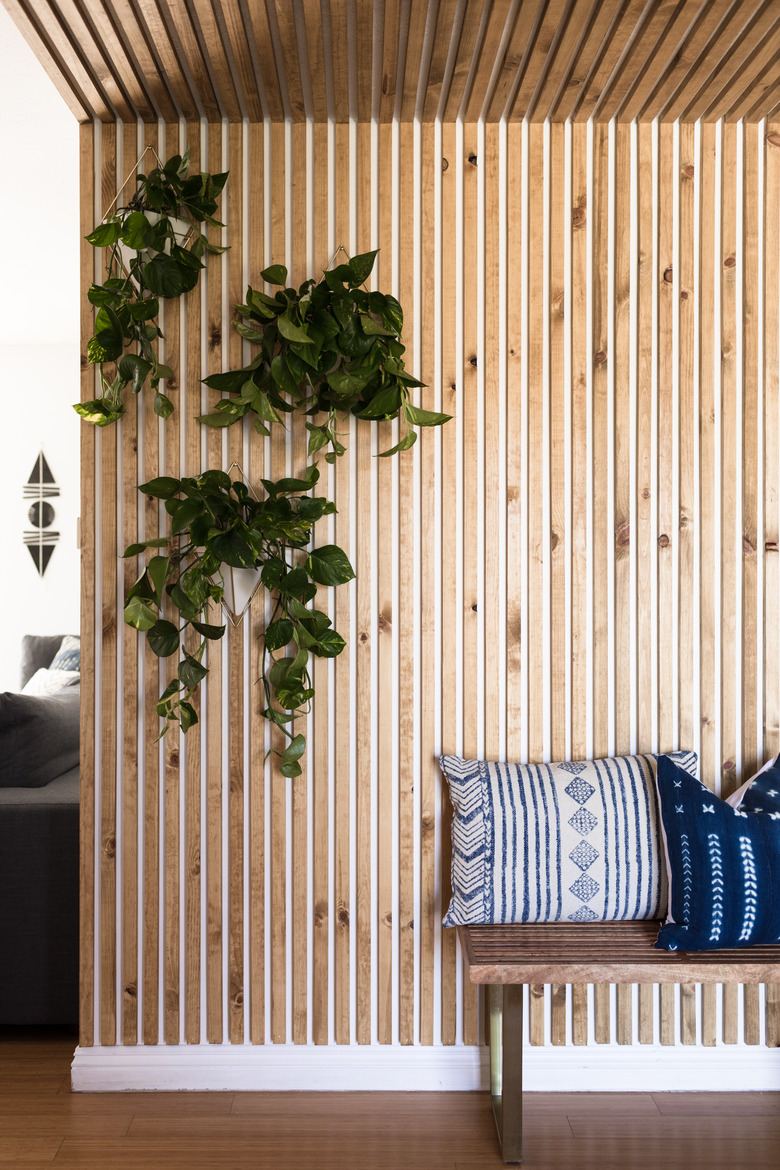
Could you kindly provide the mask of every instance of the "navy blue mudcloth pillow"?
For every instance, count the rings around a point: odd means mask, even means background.
[[[656,947],[668,950],[708,950],[780,942],[780,812],[750,812],[733,808],[665,756],[659,756],[656,780],[668,863],[669,895],[669,915],[658,936]]]
[[[780,813],[780,757],[764,765],[761,770],[744,785],[728,798],[728,803],[739,810],[750,812]]]

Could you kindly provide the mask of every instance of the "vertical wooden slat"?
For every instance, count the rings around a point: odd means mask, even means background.
[[[592,383],[592,493],[591,497],[593,628],[592,656],[593,744],[594,759],[609,755],[609,671],[608,566],[612,550],[612,537],[608,506],[608,404],[609,384],[608,375],[609,347],[608,343],[609,185],[608,173],[609,153],[608,127],[596,123],[593,134],[592,300],[591,304],[592,322],[590,359]],[[610,1043],[610,994],[608,985],[596,985],[594,989],[596,1039],[598,1043]]]
[[[463,612],[461,616],[463,645],[463,675],[465,679],[476,679],[478,664],[478,495],[477,470],[481,438],[478,432],[478,325],[477,316],[478,264],[477,233],[479,166],[484,164],[478,157],[478,127],[470,123],[463,128],[463,228],[463,258],[462,319],[463,359],[461,408],[463,420],[463,467],[471,470],[464,478],[462,527],[463,537]],[[469,686],[464,686],[461,716],[464,757],[476,759],[478,747],[477,704]],[[470,984],[464,974],[463,987],[463,1037],[466,1044],[478,1043],[478,987]]]
[[[399,671],[398,675],[399,817],[399,1038],[402,1045],[414,1043],[415,960],[414,909],[414,748],[416,703],[414,669],[416,654],[414,631],[415,519],[414,481],[416,452],[398,453],[399,509],[398,570],[399,574],[398,623]],[[399,132],[400,167],[410,178],[400,188],[399,225],[400,269],[399,294],[405,315],[404,341],[407,348],[405,359],[410,370],[414,362],[413,342],[415,258],[414,238],[415,148],[413,122],[402,122]]]
[[[244,718],[232,717],[228,727],[228,911],[227,1030],[230,1043],[243,1043],[244,1028]],[[224,339],[230,370],[242,365],[242,341],[235,329],[233,306],[243,302],[243,131],[240,123],[228,126],[229,160],[230,176],[223,201],[227,200],[229,241],[228,270],[229,336]],[[239,625],[228,630],[228,682],[231,706],[238,713],[244,711],[244,623],[251,619],[246,614]],[[228,433],[228,464],[237,463],[243,471],[243,435],[241,426],[233,426]]]
[[[780,596],[780,521],[778,484],[780,480],[780,302],[780,210],[773,195],[780,185],[780,125],[769,123],[765,129],[765,140],[762,146],[764,160],[763,245],[763,272],[764,318],[761,324],[763,336],[763,447],[764,466],[763,489],[763,631],[764,733],[763,758],[768,759],[780,751],[780,632],[776,618]],[[765,986],[765,1041],[768,1046],[780,1047],[780,984]]]
[[[161,664],[144,639],[143,654],[144,682],[144,718],[142,732],[144,739],[143,929],[143,1038],[145,1044],[156,1044],[159,1039],[159,943],[160,821],[159,812],[160,750],[157,738],[161,726],[155,709],[161,689]],[[159,420],[152,408],[151,396],[147,395],[143,402],[144,440],[144,480],[149,480],[159,473],[160,460],[159,443]],[[147,496],[144,502],[144,540],[154,539],[159,536],[159,501]],[[144,145],[149,145],[159,152],[158,128],[146,126],[144,130]]]
[[[249,934],[248,975],[249,995],[249,1039],[252,1044],[264,1043],[265,1037],[265,931],[266,925],[265,902],[265,745],[267,722],[259,715],[264,703],[260,682],[262,647],[261,631],[264,624],[265,590],[259,590],[252,602],[246,620],[250,621],[251,648],[250,653],[249,729],[250,745],[249,755],[248,900]],[[253,287],[260,284],[260,272],[265,265],[264,233],[258,229],[265,219],[265,130],[262,124],[252,123],[249,132],[249,154],[246,162],[249,178],[249,219],[252,226],[249,242],[249,280]],[[247,473],[253,486],[265,476],[264,438],[252,427],[250,442],[250,462]]]
[[[550,536],[544,525],[545,518],[544,477],[546,460],[544,444],[545,404],[547,393],[544,377],[544,192],[545,185],[544,127],[534,122],[529,129],[528,158],[528,187],[535,193],[528,201],[527,319],[528,357],[528,579],[528,635],[526,639],[528,662],[528,759],[535,762],[544,760],[546,680],[545,671],[545,566],[549,559]],[[544,1001],[542,985],[532,985],[529,990],[529,1042],[533,1045],[544,1044]]]
[[[307,888],[308,884],[308,744],[307,751],[301,759],[302,775],[288,781],[292,797],[292,1039],[295,1044],[307,1043],[308,1015],[307,958],[308,940]],[[305,195],[307,180],[307,129],[305,123],[295,122],[292,127],[292,170],[293,188],[291,238],[292,249],[290,283],[297,288],[312,274],[307,269],[306,230],[307,205]],[[291,436],[292,472],[295,476],[304,474],[308,459],[307,453],[308,435],[303,417],[294,417],[291,421]],[[302,716],[293,723],[294,732],[307,733],[307,719]],[[339,756],[336,765],[337,779],[343,770],[349,777],[349,763]],[[337,714],[337,726],[344,722],[343,713]],[[337,875],[337,903],[339,899],[339,888]],[[336,628],[340,628],[338,610]],[[343,668],[337,660],[337,671]],[[322,542],[321,535],[315,541]]]
[[[313,963],[313,1001],[311,1006],[314,1043],[322,1045],[328,1043],[329,899],[328,868],[329,864],[328,763],[327,660],[317,659],[314,664],[313,677],[316,694],[313,718],[313,742],[308,748],[314,751],[313,772],[313,895],[314,908]],[[314,129],[314,165],[313,188],[315,235],[315,262],[324,269],[329,264],[328,212],[328,124],[317,124]]]
[[[393,800],[393,755],[394,729],[390,699],[393,687],[393,626],[397,619],[393,606],[393,530],[388,522],[393,513],[393,463],[383,458],[377,469],[377,519],[382,516],[385,529],[379,538],[376,564],[378,624],[378,684],[379,688],[377,758],[378,792],[377,823],[378,920],[377,925],[377,1040],[382,1044],[392,1043],[393,1005],[393,866],[392,829],[394,817]],[[393,133],[391,125],[382,124],[379,129],[379,248],[377,280],[379,288],[392,288],[392,169],[388,163],[393,156]],[[392,424],[381,423],[377,428],[378,451],[387,450],[394,442]]]
[[[351,641],[349,634],[349,618],[351,606],[349,586],[334,590],[334,627],[348,640],[348,646],[334,662],[335,683],[334,824],[335,828],[334,855],[335,884],[334,893],[334,1031],[336,1043],[348,1045],[350,1036],[350,922],[352,911],[350,896],[350,786],[352,728],[350,711]],[[335,169],[337,185],[336,212],[336,243],[349,245],[350,180],[349,126],[338,125],[335,130]],[[335,544],[349,552],[350,542],[350,494],[351,462],[355,456],[349,441],[347,453],[337,460],[335,468],[335,502],[338,510],[335,522]]]
[[[718,538],[717,520],[715,359],[716,355],[715,318],[715,283],[714,266],[719,253],[715,237],[715,206],[716,172],[715,127],[703,124],[701,131],[699,234],[699,369],[700,391],[699,422],[699,551],[700,565],[699,600],[700,776],[714,788],[719,769],[719,709],[716,655],[718,619],[716,586]],[[710,1046],[716,1043],[716,998],[714,986],[703,984],[701,994],[701,1035],[703,1045]]]
[[[117,427],[104,428],[100,438],[101,482],[101,652],[102,668],[101,672],[100,855],[100,1036],[102,1044],[116,1044],[116,844],[117,788],[116,716],[117,708],[117,483],[116,479]],[[108,123],[101,130],[101,205],[104,210],[113,203],[117,193],[117,126]]]
[[[266,841],[271,870],[271,919],[270,928],[271,964],[271,1043],[284,1043],[287,1039],[287,936],[293,925],[287,922],[287,780],[279,771],[279,755],[287,741],[281,732],[274,728],[271,732],[272,753],[270,757],[270,841]],[[271,128],[271,221],[271,262],[284,264],[292,242],[287,240],[286,227],[287,169],[285,124],[274,123]],[[282,428],[276,427],[271,434],[271,467],[268,476],[274,481],[286,475],[286,437]],[[319,679],[315,674],[315,690],[319,685]]]
[[[435,163],[441,167],[441,210],[439,228],[442,254],[441,295],[442,410],[454,415],[462,400],[462,376],[458,368],[455,347],[455,267],[449,226],[455,223],[458,170],[456,163],[456,140],[454,123],[441,126],[441,159]],[[456,628],[459,618],[457,611],[456,575],[452,560],[452,547],[443,540],[441,555],[441,635],[440,650],[442,662],[456,662]],[[451,928],[442,931],[441,954],[441,1042],[446,1045],[454,1045],[456,1033],[456,931]],[[454,421],[442,431],[441,516],[442,532],[455,533],[457,524],[456,447],[457,425]],[[455,753],[458,745],[457,689],[455,671],[443,669],[441,687],[442,753]],[[445,911],[451,894],[450,875],[451,851],[451,809],[443,780],[440,773],[437,781],[445,790],[442,794],[441,859],[442,906]]]
[[[720,269],[721,273],[721,492],[720,496],[721,584],[720,642],[721,650],[721,793],[726,796],[736,786],[737,730],[739,709],[736,672],[739,655],[737,640],[737,605],[731,602],[739,597],[737,571],[742,554],[735,549],[737,517],[737,444],[742,433],[737,404],[737,203],[737,126],[724,124],[722,128]],[[738,989],[736,985],[723,985],[723,1043],[738,1043]]]
[[[612,390],[613,400],[613,478],[614,512],[612,539],[614,566],[614,647],[613,655],[614,691],[615,753],[621,756],[630,752],[631,651],[630,642],[630,470],[631,462],[630,439],[630,179],[630,126],[617,124],[615,131],[614,210],[614,300],[613,319],[614,341]],[[616,993],[616,1036],[619,1044],[630,1044],[632,1040],[633,1018],[633,987],[629,985],[618,985]]]
[[[94,1014],[95,913],[94,850],[96,788],[95,761],[95,666],[98,650],[95,631],[95,554],[96,432],[94,426],[81,422],[80,433],[81,494],[81,604],[80,617],[81,649],[84,665],[81,687],[80,726],[80,850],[79,873],[80,898],[79,913],[80,932],[79,955],[79,1044],[88,1048],[95,1043]],[[94,250],[84,237],[94,229],[96,219],[94,171],[96,146],[94,126],[90,123],[81,127],[79,132],[80,238],[81,309],[80,314],[81,353],[81,400],[92,400],[95,395],[95,370],[86,361],[86,345],[93,332],[93,311],[86,294],[94,279]]]
[[[173,727],[166,736],[163,744],[164,770],[164,927],[163,1027],[166,1044],[178,1044],[180,1032],[180,895],[179,881],[180,801],[180,753],[183,747],[182,738]],[[180,430],[182,415],[180,356],[180,327],[182,303],[174,299],[165,306],[165,360],[174,372],[174,378],[165,380],[162,388],[174,405],[174,412],[164,425],[165,474],[176,478],[180,478]],[[179,125],[175,123],[165,127],[165,159],[179,151]],[[165,686],[177,676],[179,655],[172,655],[165,662]],[[178,615],[170,614],[174,621]]]
[[[224,1036],[223,1005],[223,960],[222,807],[223,793],[222,742],[222,693],[225,647],[217,640],[208,645],[208,668],[206,715],[206,899],[206,1036],[209,1043],[222,1043]],[[223,365],[222,301],[223,293],[222,264],[212,262],[208,270],[206,318],[207,338],[207,369],[209,374],[222,371]],[[211,173],[222,171],[222,129],[212,122],[208,127],[207,168]],[[208,467],[222,467],[222,430],[210,427],[207,439]],[[225,619],[221,610],[213,603],[210,607],[210,621],[220,623]],[[208,235],[212,243],[222,245],[222,230],[210,226]],[[215,391],[209,391],[209,410],[221,396]]]
[[[587,259],[588,241],[587,126],[575,123],[571,129],[571,206],[570,210],[571,260],[570,324],[571,380],[569,390],[571,398],[571,454],[570,459],[571,515],[570,562],[571,566],[570,659],[571,693],[570,697],[571,753],[573,759],[585,759],[587,752],[587,716],[588,710],[587,643],[588,552],[587,545],[587,461],[588,455],[587,384],[590,347],[587,329]],[[572,1038],[575,1045],[587,1044],[587,985],[572,985]]]
[[[638,248],[636,282],[636,344],[637,360],[635,532],[630,534],[636,549],[636,652],[637,748],[640,753],[654,750],[652,699],[652,658],[651,575],[653,562],[652,441],[653,292],[654,286],[653,251],[653,172],[651,126],[642,123],[637,130],[637,143],[635,212],[637,219]],[[639,985],[639,1041],[652,1044],[657,996],[652,986]]]
[[[424,428],[419,438],[421,473],[420,502],[420,624],[421,628],[420,689],[420,732],[419,755],[421,779],[420,808],[420,912],[419,916],[420,960],[419,1004],[420,1008],[420,1042],[430,1045],[434,1043],[434,986],[436,926],[435,840],[437,767],[434,754],[436,737],[436,666],[438,655],[436,636],[436,449],[437,437],[431,428]],[[435,133],[432,123],[425,123],[421,130],[421,235],[422,241],[420,303],[420,379],[427,384],[420,398],[423,409],[436,409],[436,286],[437,280],[435,238],[437,223],[435,200],[435,168],[441,165],[436,153]]]
[[[759,283],[758,126],[743,125],[742,191],[742,307],[741,311],[742,349],[742,665],[741,728],[742,755],[740,779],[747,779],[757,770],[762,745],[758,741],[758,604],[758,500],[759,430],[758,404],[759,386],[758,352],[759,348]],[[743,1026],[745,1044],[760,1044],[759,1006],[759,986],[744,985]]]
[[[673,435],[675,422],[673,408],[673,353],[672,344],[674,312],[673,229],[674,220],[673,127],[662,123],[659,129],[658,256],[655,277],[658,290],[658,332],[657,347],[658,379],[657,410],[657,470],[658,492],[657,509],[658,541],[657,564],[658,598],[657,624],[658,634],[658,748],[662,751],[674,750],[674,674],[675,664],[674,629],[674,577],[673,542],[676,525],[673,513]]]
[[[357,619],[355,733],[356,737],[356,914],[356,1038],[361,1045],[371,1042],[371,942],[373,934],[371,915],[371,867],[372,845],[371,818],[372,662],[373,649],[371,536],[374,519],[371,508],[371,442],[373,429],[357,426],[355,442],[355,458],[357,462],[357,477],[355,506],[357,515],[356,598]],[[371,127],[363,123],[357,130],[358,254],[371,249]]]
[[[185,871],[183,896],[185,928],[184,949],[184,1037],[187,1044],[200,1042],[201,942],[201,892],[202,870],[201,843],[201,740],[202,724],[198,723],[185,737]],[[201,429],[193,423],[201,408],[201,298],[200,285],[185,296],[183,312],[186,318],[187,353],[186,372],[186,395],[181,395],[182,404],[186,401],[187,420],[186,424],[185,473],[193,477],[201,471]],[[190,150],[190,167],[195,172],[200,171],[200,125],[190,122],[187,127],[187,140]],[[188,648],[192,653],[199,647],[201,639],[190,630]],[[193,706],[201,719],[201,696],[199,691],[192,696]]]
[[[694,131],[691,125],[681,125],[679,131],[679,152],[677,171],[672,180],[678,185],[679,217],[677,229],[678,268],[672,285],[673,309],[678,321],[678,413],[674,422],[678,429],[678,518],[676,531],[679,544],[677,589],[678,611],[678,633],[676,655],[678,684],[678,748],[689,749],[694,747],[695,653],[695,591],[694,568],[695,510],[694,479],[694,213]],[[695,985],[687,984],[681,987],[682,1037],[684,1043],[696,1043]]]

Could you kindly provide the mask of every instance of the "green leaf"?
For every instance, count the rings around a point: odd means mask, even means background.
[[[404,407],[404,414],[409,423],[419,426],[435,426],[442,425],[453,417],[446,414],[424,410],[415,406],[410,403],[406,403]]]
[[[152,651],[159,657],[168,657],[177,652],[180,643],[179,632],[176,626],[168,620],[159,619],[147,632],[147,640]]]
[[[192,601],[196,609],[200,610],[207,600],[209,596],[210,583],[203,573],[199,565],[194,564],[184,572],[180,580],[180,585],[184,592]]]
[[[385,303],[380,313],[384,322],[396,335],[400,335],[403,329],[403,311],[398,301],[390,295],[385,296]]]
[[[335,545],[327,545],[313,550],[307,558],[305,566],[310,577],[319,584],[333,586],[345,583],[353,578],[355,574],[347,556],[342,549]]]
[[[256,557],[254,551],[237,532],[233,530],[215,537],[211,543],[214,554],[225,564],[233,567],[244,568],[254,568]]]
[[[171,477],[162,476],[158,477],[139,485],[139,490],[145,494],[158,499],[168,499],[179,493],[182,489],[181,481]]]
[[[235,322],[236,331],[245,339],[252,343],[258,344],[262,342],[263,338],[263,333],[254,328],[239,321]]]
[[[185,651],[184,657],[179,667],[178,676],[187,688],[191,689],[197,686],[208,673],[208,669],[201,664],[197,659]]]
[[[132,557],[149,548],[158,548],[165,547],[168,543],[168,537],[161,537],[140,543],[134,543],[128,546],[123,554],[123,558]]]
[[[282,618],[269,624],[265,632],[265,642],[267,649],[272,650],[280,649],[288,644],[292,640],[294,627],[292,621],[286,618]]]
[[[118,365],[118,372],[123,381],[129,382],[132,393],[138,393],[142,387],[145,380],[152,369],[152,363],[136,354],[126,354],[121,359]]]
[[[282,756],[282,764],[290,764],[297,761],[303,756],[306,746],[306,742],[305,737],[301,734],[297,734],[288,744]]]
[[[151,246],[155,237],[155,228],[141,211],[136,211],[128,215],[124,223],[120,238],[125,245],[135,251],[140,252]]]
[[[279,316],[277,324],[280,333],[285,340],[295,343],[308,345],[313,343],[306,330],[298,326],[292,321],[287,313],[284,313]]]
[[[316,645],[312,646],[312,651],[316,656],[329,658],[338,656],[346,646],[345,640],[337,631],[330,629],[326,629],[319,637]]]
[[[88,235],[84,238],[95,247],[105,247],[110,246],[118,241],[122,227],[120,220],[116,219],[112,219],[99,225]]]
[[[308,449],[308,455],[314,454],[329,443],[330,437],[327,431],[324,427],[319,427],[313,424],[307,423],[306,427],[309,432]]]
[[[151,260],[142,266],[142,275],[145,284],[154,295],[166,299],[178,297],[191,288],[197,283],[197,273],[193,274],[195,279],[193,284],[191,277],[172,256],[162,253],[157,253]]]
[[[198,718],[196,710],[187,700],[180,702],[179,709],[179,715],[182,731],[185,733],[193,726],[198,723]]]
[[[285,562],[279,557],[271,557],[265,563],[261,571],[261,580],[266,589],[271,590],[275,589],[286,569]]]
[[[363,332],[368,336],[396,336],[393,330],[378,322],[374,318],[367,315],[361,315],[361,322]]]
[[[205,506],[203,500],[198,497],[192,497],[180,502],[178,500],[174,509],[171,513],[171,534],[173,535],[189,528],[193,520],[204,514]]]
[[[166,557],[157,555],[151,558],[147,566],[147,572],[155,593],[159,602],[161,602],[164,587],[168,578],[170,566],[170,557]]]
[[[413,446],[417,439],[417,432],[413,430],[409,430],[396,445],[384,452],[379,453],[379,458],[385,458],[402,451],[408,450]]]
[[[154,413],[163,419],[167,419],[174,411],[174,406],[171,400],[163,393],[156,390],[153,405]]]
[[[226,628],[224,625],[216,625],[208,624],[197,621],[192,621],[192,627],[203,637],[210,640],[218,640],[223,636]]]
[[[393,386],[380,391],[372,398],[370,402],[355,413],[358,418],[374,420],[388,420],[396,416],[401,405],[401,394],[397,386]]]
[[[91,361],[103,362],[116,360],[124,351],[124,332],[118,316],[109,305],[102,305],[97,314],[95,324],[95,337],[89,342],[88,352]],[[99,352],[102,356],[94,357],[90,355]]]
[[[96,399],[74,404],[73,409],[86,421],[98,426],[105,426],[118,420],[125,412],[125,406],[120,402],[115,406],[108,405],[104,399]]]
[[[286,778],[296,778],[302,774],[302,770],[300,766],[296,761],[291,763],[282,763],[279,770],[282,775]]]
[[[126,605],[124,611],[124,621],[138,630],[143,631],[151,629],[158,620],[157,612],[147,601],[140,597],[133,597]]]
[[[285,286],[287,282],[288,273],[287,268],[281,265],[272,265],[260,272],[262,279],[267,283]]]
[[[352,282],[359,285],[365,282],[373,269],[378,250],[374,250],[366,253],[356,255],[352,257],[347,266],[350,270]]]

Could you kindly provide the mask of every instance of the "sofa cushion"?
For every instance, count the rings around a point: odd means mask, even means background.
[[[48,667],[57,653],[63,641],[63,634],[56,635],[25,635],[22,640],[21,667],[20,687],[24,687],[38,669]]]
[[[666,880],[659,832],[654,782],[655,756],[645,755],[601,760],[532,765],[468,761],[454,756],[443,756],[440,763],[448,782],[452,807],[452,898],[444,925],[492,923],[570,921],[578,922],[654,918],[665,912]],[[674,756],[681,765],[695,771],[698,758],[690,751]]]
[[[72,686],[52,695],[36,696],[7,693],[0,694],[0,787],[39,787],[76,766],[79,760],[79,721],[80,687]]]
[[[80,668],[80,638],[75,635],[65,635],[50,665],[50,669],[72,672],[78,672]]]
[[[80,684],[80,673],[77,669],[73,671],[56,669],[51,668],[39,668],[28,681],[22,689],[21,693],[25,695],[34,695],[39,696],[55,694],[67,687]]]
[[[780,756],[767,762],[760,770],[727,799],[727,803],[735,808],[753,812],[780,812]]]
[[[656,946],[668,950],[708,950],[777,942],[780,938],[780,811],[767,812],[736,809],[677,766],[672,759],[661,756],[658,761],[657,785],[668,864],[669,912],[666,923],[660,929]]]

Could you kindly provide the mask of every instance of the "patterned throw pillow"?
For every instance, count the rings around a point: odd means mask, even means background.
[[[711,950],[780,941],[780,812],[750,812],[732,807],[680,768],[671,757],[660,756],[658,761],[657,786],[668,862],[669,884],[669,915],[658,936],[657,948],[669,950]]]
[[[647,755],[594,761],[528,765],[469,761],[448,755],[439,761],[448,782],[452,808],[452,897],[444,925],[561,921],[590,922],[660,917],[666,906],[666,885],[654,785],[655,756]],[[681,752],[672,757],[694,773],[698,760],[693,752]]]
[[[71,671],[80,671],[80,637],[66,634],[49,668],[54,670]]]
[[[747,782],[727,799],[727,803],[734,808],[752,812],[780,812],[780,757],[768,762]]]
[[[41,668],[36,671],[20,692],[25,695],[40,696],[52,695],[68,687],[80,684],[80,674],[78,670],[73,671],[48,668]]]

